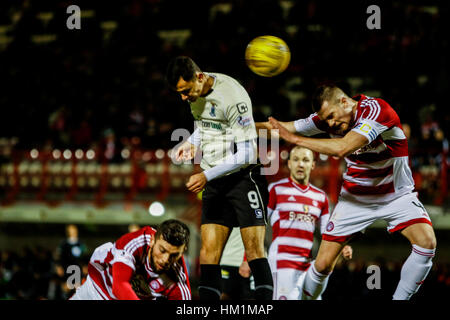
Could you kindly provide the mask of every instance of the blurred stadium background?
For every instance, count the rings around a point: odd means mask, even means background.
[[[281,120],[291,120],[310,115],[309,99],[316,82],[329,79],[342,82],[352,95],[361,92],[386,99],[399,114],[409,137],[411,164],[417,189],[433,220],[438,240],[434,269],[414,300],[446,299],[450,291],[450,217],[448,183],[448,132],[450,116],[448,111],[449,1],[361,1],[225,0],[185,2],[164,0],[97,1],[45,1],[16,0],[0,2],[0,253],[0,299],[65,299],[71,294],[65,283],[63,253],[66,224],[77,225],[80,242],[73,262],[83,266],[96,246],[121,236],[132,225],[155,225],[168,218],[176,217],[188,223],[194,235],[187,255],[195,297],[198,272],[200,199],[186,192],[184,185],[187,177],[198,168],[190,164],[176,165],[169,160],[170,150],[179,142],[170,140],[175,128],[194,129],[188,106],[166,88],[163,75],[169,59],[180,54],[191,56],[203,70],[226,73],[240,80],[252,98],[255,121],[264,121],[270,114]],[[372,226],[360,241],[354,244],[354,260],[339,264],[323,299],[336,300],[389,299],[399,278],[400,265],[410,252],[408,243],[398,235],[388,235],[382,223]],[[263,78],[255,75],[245,66],[244,51],[249,40],[264,33],[279,36],[290,45],[292,59],[289,68],[276,78]],[[312,182],[327,191],[332,204],[336,201],[343,164],[340,160],[320,158]],[[366,266],[378,264],[382,271],[382,290],[367,290]],[[66,8],[73,3],[81,7],[81,30],[68,30]],[[381,8],[381,30],[368,30],[366,7],[375,3]],[[268,176],[269,182],[284,176],[287,151],[272,155],[282,168],[276,176]],[[155,201],[163,205],[156,210],[148,210]]]

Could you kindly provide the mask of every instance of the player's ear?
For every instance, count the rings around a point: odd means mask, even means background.
[[[313,170],[315,168],[316,162],[317,161],[313,160],[311,170]]]
[[[152,248],[155,243],[155,236],[153,236],[150,241],[150,245]]]
[[[197,79],[201,82],[204,80],[205,76],[202,72],[198,72],[197,70],[196,75]]]

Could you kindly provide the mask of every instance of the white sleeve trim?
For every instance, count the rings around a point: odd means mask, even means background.
[[[200,146],[201,140],[200,129],[198,128],[196,128],[192,135],[188,138],[188,142],[192,144],[197,147]]]
[[[256,140],[249,140],[236,143],[237,148],[237,152],[225,158],[223,163],[211,168],[204,171],[205,176],[208,181],[223,175],[236,169],[246,164],[252,163],[256,163],[257,156],[256,147]]]
[[[314,114],[312,114],[307,118],[301,119],[294,121],[294,125],[296,132],[306,136],[312,136],[317,134],[324,133],[325,131],[318,129],[315,124],[312,118],[317,115],[316,114],[315,112]]]

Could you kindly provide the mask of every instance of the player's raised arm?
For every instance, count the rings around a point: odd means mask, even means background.
[[[267,136],[268,138],[273,137],[279,137],[277,136],[279,135],[272,131],[273,127],[269,121],[265,121],[267,122],[255,122],[256,129],[258,136],[261,136],[263,131],[267,132]],[[295,129],[294,121],[291,121],[287,122],[280,122],[289,132],[294,133],[296,132],[296,127]]]
[[[279,130],[279,136],[291,143],[310,149],[316,152],[332,156],[344,157],[365,146],[370,141],[364,136],[352,131],[348,132],[344,137],[340,138],[321,139],[305,137],[296,135],[290,132],[275,119],[270,116],[269,120],[273,128]]]

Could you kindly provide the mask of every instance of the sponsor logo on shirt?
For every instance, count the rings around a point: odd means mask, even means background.
[[[222,130],[222,125],[219,123],[210,122],[206,121],[202,121],[202,124],[203,128],[211,128],[213,129]]]
[[[256,218],[261,219],[263,217],[263,213],[261,209],[255,209],[255,212]]]
[[[377,148],[374,143],[371,143],[357,150],[352,154],[356,155],[361,154],[369,151],[374,150]]]
[[[237,119],[238,124],[244,127],[250,125],[252,121],[251,117],[249,116],[245,117],[239,116]]]
[[[305,213],[301,212],[297,213],[298,212],[291,211],[289,214],[289,220],[292,221],[299,221],[308,223],[312,223],[314,224],[316,219],[317,219],[316,217],[306,212]]]

